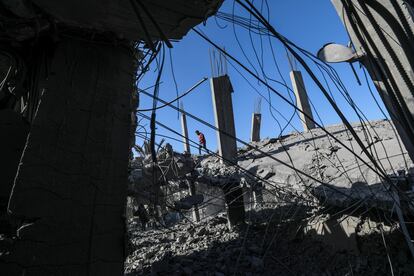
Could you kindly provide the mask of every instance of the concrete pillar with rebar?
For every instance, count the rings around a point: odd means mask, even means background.
[[[260,136],[261,118],[261,114],[257,113],[253,113],[252,116],[251,136],[251,140],[252,142],[256,142],[260,141]]]
[[[236,135],[235,128],[231,93],[234,92],[229,78],[226,74],[218,77],[214,77],[210,80],[212,96],[216,126],[219,130],[217,133],[219,154],[223,157],[224,160],[232,160],[236,157],[237,151]]]
[[[188,134],[187,121],[185,113],[181,113],[180,117],[182,130],[183,143],[184,147],[184,152],[188,154],[192,153],[191,152],[189,138]],[[182,110],[184,110],[184,107],[182,103],[180,105]]]
[[[296,97],[297,103],[298,108],[304,112],[308,117],[301,113],[299,115],[305,132],[316,127],[313,121],[312,122],[313,117],[306,89],[304,83],[302,75],[300,71],[294,70],[290,72],[290,76],[294,92]]]
[[[192,208],[192,212],[193,218],[194,221],[199,222],[200,220],[200,214],[199,210],[198,205],[194,205]],[[193,180],[189,180],[188,182],[189,186],[189,190],[190,196],[196,196],[196,189],[195,184]]]

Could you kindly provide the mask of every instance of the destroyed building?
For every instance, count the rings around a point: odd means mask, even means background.
[[[354,275],[414,275],[413,215],[414,101],[413,47],[414,41],[413,2],[400,0],[331,0],[351,42],[348,46],[329,42],[315,54],[300,47],[279,32],[270,19],[271,1],[173,0],[87,1],[0,0],[0,126],[2,171],[0,178],[0,275]],[[188,32],[209,45],[211,73],[179,96],[170,101],[160,95],[165,57],[170,49],[184,41]],[[380,100],[386,109],[383,119],[370,120],[353,99],[332,63],[349,63],[358,80],[355,64],[366,70],[367,85],[372,83]],[[238,72],[259,95],[249,122],[250,140],[242,140],[237,126],[236,90],[243,85],[232,79]],[[214,118],[210,121],[185,109],[181,101],[200,86],[209,84]],[[241,52],[234,54],[216,37],[195,26],[207,25],[210,17],[220,31],[231,27]],[[192,138],[192,121],[216,133],[217,147],[203,146]],[[286,121],[279,134],[264,139],[263,126],[270,114],[276,122],[274,111]],[[178,114],[181,130],[161,121],[156,113],[167,108]],[[340,119],[335,125],[324,125],[319,113],[328,105]],[[278,98],[278,106],[286,105],[294,111],[291,119],[262,94],[260,88]],[[276,44],[282,48],[289,70],[282,72],[275,58]],[[317,90],[325,99],[324,106],[316,108],[310,90]],[[342,97],[359,119],[352,122],[337,97]],[[247,52],[235,29],[245,32],[253,47]],[[143,87],[143,76],[153,74],[155,80],[149,88]],[[270,73],[262,61],[272,56],[275,61]],[[141,106],[143,96],[150,98],[152,107]],[[262,99],[269,105],[269,114],[261,111]],[[276,85],[280,85],[288,94],[282,93]],[[167,132],[172,136],[160,135],[160,130]],[[273,79],[274,72],[281,74]]]

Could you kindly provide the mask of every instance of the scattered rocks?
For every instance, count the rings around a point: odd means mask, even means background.
[[[131,241],[134,247],[133,252],[128,256],[125,266],[125,275],[213,275],[217,276],[230,275],[359,275],[388,275],[389,270],[387,252],[383,247],[383,241],[382,236],[375,227],[367,227],[358,232],[360,252],[358,255],[345,251],[339,251],[315,238],[310,234],[298,237],[298,234],[287,235],[285,234],[297,232],[298,227],[297,223],[287,220],[281,222],[278,218],[273,223],[271,217],[279,218],[281,214],[287,215],[292,206],[285,209],[280,208],[259,210],[248,215],[252,221],[249,227],[236,231],[229,231],[222,215],[194,225],[179,224],[169,229],[150,230],[143,232],[137,227],[130,228]],[[404,239],[398,230],[386,232],[387,244],[395,275],[411,275],[414,268],[414,264],[404,243]],[[295,212],[297,217],[305,217],[309,215],[305,208]]]

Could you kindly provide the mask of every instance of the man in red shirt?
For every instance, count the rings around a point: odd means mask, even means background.
[[[202,148],[206,150],[207,150],[206,145],[206,140],[204,134],[197,130],[194,132],[197,134],[199,141],[199,155],[201,155],[201,150]]]

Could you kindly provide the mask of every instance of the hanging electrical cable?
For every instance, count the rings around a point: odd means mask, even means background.
[[[293,48],[290,46],[294,44],[288,40],[277,32],[267,21],[260,13],[254,5],[250,1],[246,0],[247,6],[239,0],[234,0],[239,4],[245,9],[249,12],[253,14],[263,25],[269,29],[269,30],[289,51],[294,56],[307,72],[311,78],[315,83],[338,115],[341,119],[341,120],[348,129],[365,154],[370,160],[375,168],[375,170],[380,174],[386,179],[388,178],[387,174],[380,167],[372,156],[367,150],[365,146],[351,125],[342,112],[336,104],[329,95],[329,94],[321,83],[307,64],[293,49]]]

